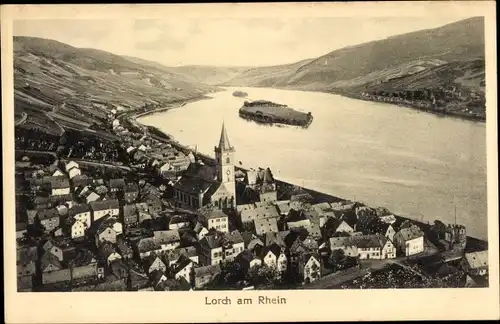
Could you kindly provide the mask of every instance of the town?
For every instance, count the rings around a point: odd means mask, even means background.
[[[223,122],[219,140],[214,139],[215,159],[177,143],[169,136],[139,124],[133,115],[113,109],[106,118],[107,124],[102,129],[110,132],[109,140],[98,139],[90,133],[83,136],[69,132],[63,137],[33,130],[16,131],[16,203],[17,281],[18,291],[139,291],[285,289],[480,287],[488,286],[488,247],[472,244],[463,225],[438,222],[427,224],[395,215],[385,208],[367,206],[361,203],[319,193],[277,180],[269,167],[243,168],[236,158],[237,149],[230,140],[230,135]]]

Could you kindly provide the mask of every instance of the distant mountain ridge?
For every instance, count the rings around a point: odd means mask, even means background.
[[[201,97],[205,94],[219,90],[219,88],[195,81],[191,77],[151,64],[133,62],[121,56],[100,50],[74,47],[57,41],[33,37],[14,37],[14,95],[15,111],[17,116],[27,116],[25,124],[38,125],[48,131],[52,128],[47,126],[56,123],[64,128],[85,128],[95,124],[102,124],[102,121],[113,108],[132,109],[146,107],[159,107]]]
[[[401,74],[400,68],[408,70],[420,66],[426,68],[437,63],[442,64],[455,61],[484,58],[484,17],[474,17],[436,28],[413,32],[344,48],[328,53],[315,59],[298,62],[294,64],[282,65],[252,69],[241,74],[224,84],[240,86],[268,86],[309,90],[326,91],[340,89],[346,89],[369,82],[376,81],[382,82],[396,74]],[[380,79],[375,78],[376,73],[383,75]],[[389,75],[384,75],[389,69],[393,71]]]
[[[230,79],[251,68],[247,67],[231,67],[217,66],[195,65],[187,65],[175,67],[164,65],[155,61],[151,61],[140,58],[129,56],[123,56],[123,58],[135,63],[152,67],[165,72],[178,74],[188,78],[193,82],[202,83],[209,85],[213,85],[220,84]]]

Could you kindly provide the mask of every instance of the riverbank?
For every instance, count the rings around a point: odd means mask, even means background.
[[[339,89],[325,90],[314,90],[302,89],[291,86],[286,87],[273,87],[274,89],[281,90],[289,90],[307,92],[315,92],[339,95],[343,97],[364,101],[369,101],[373,102],[384,103],[393,105],[417,110],[433,114],[438,116],[456,118],[458,119],[474,121],[483,123],[486,122],[486,116],[471,115],[455,111],[451,111],[435,110],[431,108],[427,107],[420,106],[415,103],[396,102],[374,98],[372,99],[366,98],[359,94]],[[252,86],[255,88],[269,88],[262,86]],[[228,88],[233,86],[227,85]]]
[[[319,192],[315,190],[311,189],[305,188],[305,190],[312,193],[315,200],[322,201],[340,201],[345,199],[331,195],[331,194]],[[176,141],[174,137],[170,135],[168,143],[184,152],[189,152],[193,151],[193,148],[182,144]],[[212,165],[214,164],[214,159],[212,156],[208,155],[198,152],[196,154],[205,164]],[[411,220],[416,222],[420,224],[424,227],[430,226],[430,225],[421,221],[408,217],[402,217],[402,218]],[[471,237],[472,241],[470,242],[479,242],[477,243],[471,243],[475,246],[480,246],[481,242],[487,243],[485,241]],[[281,181],[277,180],[281,183],[287,184],[291,186],[295,186],[292,184],[290,184],[285,181]],[[243,171],[247,166],[245,165],[240,167]],[[254,163],[257,168],[258,165]],[[284,197],[279,199],[285,199]],[[299,185],[295,187],[300,187]]]
[[[329,93],[338,94],[345,97],[358,100],[375,102],[395,105],[401,107],[409,108],[433,114],[444,117],[451,117],[461,119],[469,120],[479,122],[486,122],[486,116],[472,115],[460,112],[461,111],[453,111],[441,109],[435,109],[427,105],[421,104],[414,102],[391,100],[391,98],[383,97],[379,98],[374,96],[370,96],[368,97],[357,94],[346,92],[341,91],[335,92],[324,92]]]

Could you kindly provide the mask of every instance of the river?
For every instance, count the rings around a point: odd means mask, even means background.
[[[190,103],[181,108],[139,118],[142,124],[155,126],[173,136],[181,143],[213,156],[213,150],[219,139],[221,126],[224,121],[231,144],[236,147],[236,161],[242,161],[244,167],[270,167],[276,178],[330,194],[363,202],[371,206],[385,206],[395,213],[412,218],[432,222],[436,219],[452,224],[455,220],[455,209],[457,222],[466,226],[470,236],[487,240],[486,134],[486,125],[482,123],[445,117],[388,104],[362,101],[325,93],[259,88],[227,88],[227,90],[209,95],[214,99]],[[287,126],[281,127],[262,125],[241,119],[238,115],[238,110],[247,99],[253,100],[264,99],[288,105],[293,108],[312,113],[314,120],[308,129]],[[248,99],[231,96],[234,90],[240,90],[248,93]]]

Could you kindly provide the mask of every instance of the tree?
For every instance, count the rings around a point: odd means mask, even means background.
[[[266,265],[260,266],[255,266],[249,269],[246,278],[251,284],[255,286],[257,285],[261,285],[273,283],[277,277],[277,272],[275,268],[272,268]]]
[[[44,232],[45,232],[45,228],[41,222],[38,216],[39,215],[35,216],[33,224],[27,228],[27,234],[32,237],[39,237],[43,236]]]
[[[219,282],[222,286],[226,286],[226,287],[235,285],[239,282],[243,281],[245,278],[244,272],[239,262],[226,262],[221,264],[221,273],[219,278]]]
[[[345,254],[344,250],[338,249],[332,251],[329,258],[329,262],[332,266],[336,266],[345,258]]]
[[[339,249],[338,249],[331,252],[330,256],[328,261],[331,268],[335,271],[343,270],[357,265],[358,263],[358,259],[354,257],[348,256],[346,256],[344,251]]]
[[[435,220],[432,229],[437,235],[440,239],[444,238],[446,230],[446,225],[442,222],[439,220]]]

